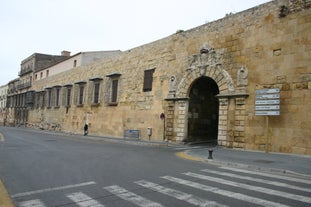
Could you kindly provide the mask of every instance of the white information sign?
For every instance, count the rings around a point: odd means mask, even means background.
[[[256,90],[255,93],[256,94],[255,99],[255,115],[262,116],[276,116],[280,115],[280,89],[276,88],[272,88],[274,89],[264,89]]]

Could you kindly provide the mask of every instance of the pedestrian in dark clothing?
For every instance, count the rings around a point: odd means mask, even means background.
[[[84,126],[84,135],[85,137],[88,133],[88,126],[87,122]]]

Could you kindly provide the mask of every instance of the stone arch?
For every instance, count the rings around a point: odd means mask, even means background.
[[[205,76],[213,79],[217,84],[219,88],[220,94],[230,93],[234,92],[234,85],[233,81],[231,77],[226,70],[222,69],[220,65],[215,66],[217,67],[206,68],[206,73],[202,76]],[[187,72],[183,77],[178,85],[176,89],[176,98],[187,98],[188,96],[190,87],[193,82],[197,79],[201,77],[202,77],[200,70],[192,69],[187,69]]]
[[[219,90],[219,95],[221,96],[224,94],[233,94],[235,89],[233,81],[231,77],[227,71],[221,68],[221,64],[216,66],[206,67],[205,69],[195,68],[189,68],[184,75],[180,81],[176,88],[175,98],[176,102],[175,111],[175,122],[179,123],[173,127],[175,131],[177,141],[184,141],[187,139],[188,129],[188,119],[189,95],[191,87],[194,82],[201,77],[208,77],[214,80],[218,86]],[[219,109],[218,134],[217,136],[218,144],[223,145],[227,143],[228,137],[228,131],[230,131],[227,124],[228,120],[227,116],[229,103],[228,102],[229,98],[225,95],[225,97],[219,97]]]
[[[193,83],[198,79],[202,77],[207,77],[215,81],[219,89],[219,93],[217,96],[219,100],[218,123],[217,143],[222,145],[226,145],[228,140],[228,135],[230,130],[228,124],[229,97],[235,93],[234,83],[233,80],[227,71],[222,68],[223,51],[217,53],[214,49],[209,47],[208,45],[204,45],[201,49],[199,54],[191,56],[188,60],[189,66],[185,71],[181,79],[177,80],[176,76],[171,77],[170,87],[168,97],[166,100],[167,105],[166,110],[168,114],[167,135],[167,139],[171,139],[177,141],[183,141],[187,140],[188,132],[189,94]]]

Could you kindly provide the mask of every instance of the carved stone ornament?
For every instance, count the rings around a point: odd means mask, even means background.
[[[201,47],[200,52],[200,54],[190,56],[188,60],[189,65],[190,67],[186,70],[189,70],[191,72],[194,70],[199,70],[201,76],[205,75],[206,71],[208,67],[216,67],[217,65],[221,65],[221,63],[222,53],[216,53],[215,49],[211,47],[207,44],[206,43]]]
[[[246,67],[242,67],[238,70],[237,75],[237,85],[240,86],[247,86],[248,82],[248,69]]]
[[[176,76],[172,75],[169,80],[169,91],[168,98],[173,98],[175,97],[177,82]]]

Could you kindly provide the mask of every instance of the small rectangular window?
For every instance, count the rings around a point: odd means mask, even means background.
[[[145,70],[144,73],[144,77],[143,90],[144,92],[151,91],[152,91],[153,75],[153,74],[155,70],[156,69],[152,69],[148,70]]]

